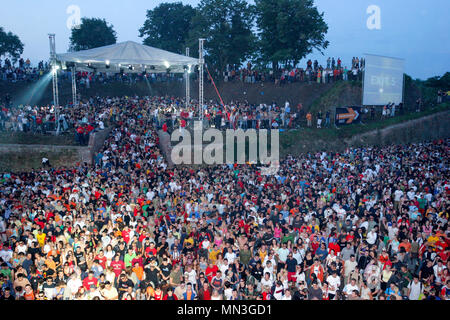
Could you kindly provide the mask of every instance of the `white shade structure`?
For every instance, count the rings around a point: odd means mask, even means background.
[[[121,69],[126,73],[139,73],[145,71],[148,73],[158,73],[170,71],[172,73],[181,73],[185,72],[186,68],[193,71],[194,67],[199,63],[197,59],[144,45],[131,41],[124,42],[97,48],[86,50],[61,54],[56,54],[56,60],[64,66],[77,68],[75,70],[88,71],[109,72],[120,72]]]

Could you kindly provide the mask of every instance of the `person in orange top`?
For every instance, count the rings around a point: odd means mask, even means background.
[[[144,277],[144,271],[143,267],[139,265],[139,262],[135,262],[134,267],[133,266],[132,270],[136,275],[139,281],[142,281]]]
[[[45,261],[45,264],[49,267],[47,268],[54,270],[52,271],[56,272],[56,264],[54,260],[53,261],[53,256],[51,255],[49,255]]]
[[[406,252],[410,252],[411,248],[411,243],[407,240],[409,239],[404,239],[400,245],[398,247],[399,252],[402,247],[404,248]]]
[[[35,295],[32,288],[30,284],[27,284],[25,287],[24,295],[22,296],[26,299],[24,300],[35,300]]]
[[[307,124],[308,127],[311,127],[312,123],[312,115],[309,111],[306,116]]]

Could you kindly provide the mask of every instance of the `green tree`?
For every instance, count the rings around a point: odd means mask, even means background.
[[[256,38],[252,30],[254,19],[254,8],[243,0],[202,0],[197,7],[197,13],[192,20],[192,26],[187,43],[191,49],[192,56],[198,57],[198,38],[204,38],[205,60],[207,64],[217,69],[222,74],[227,64],[235,64],[239,65],[251,56],[255,48]]]
[[[329,43],[325,38],[328,28],[323,18],[324,13],[319,13],[312,0],[255,0],[257,25],[259,30],[259,56],[261,60],[267,64],[272,64],[273,69],[278,69],[280,63],[286,65],[290,64],[295,65],[304,57],[315,49],[322,53],[322,49],[326,49]]]
[[[438,76],[432,77],[427,79],[424,83],[426,86],[438,89],[442,89],[447,90],[450,88],[450,72],[446,72],[443,76]]]
[[[184,54],[185,45],[191,25],[191,21],[196,12],[196,10],[189,5],[184,5],[180,2],[175,3],[162,3],[153,9],[147,11],[146,19],[143,27],[139,29],[140,37],[145,37],[143,44],[177,53]]]
[[[18,59],[23,52],[24,48],[23,44],[20,40],[18,36],[10,32],[6,33],[2,27],[0,27],[0,56],[6,55],[8,54],[13,60],[14,61]]]
[[[75,51],[85,50],[108,45],[115,44],[117,39],[116,33],[114,30],[112,25],[108,25],[105,19],[95,18],[82,18],[80,27],[72,29],[70,40],[70,50]]]

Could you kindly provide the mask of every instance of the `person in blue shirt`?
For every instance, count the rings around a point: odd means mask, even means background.
[[[317,250],[315,254],[318,259],[319,257],[320,261],[325,261],[326,257],[327,257],[328,253],[326,246],[324,242],[322,242]]]

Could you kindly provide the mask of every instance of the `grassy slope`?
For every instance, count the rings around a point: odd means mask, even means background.
[[[427,116],[442,111],[450,110],[450,103],[445,103],[418,113],[409,113],[404,115],[364,124],[356,124],[336,129],[334,127],[318,129],[314,128],[302,128],[298,130],[286,131],[280,135],[280,149],[281,157],[289,153],[294,154],[305,152],[309,150],[314,151],[320,150],[331,145],[341,145],[342,141],[355,135],[385,128],[397,124]]]
[[[0,172],[12,172],[29,171],[35,169],[41,169],[41,164],[42,158],[45,157],[49,159],[52,166],[55,167],[60,167],[73,165],[79,160],[74,150],[67,150],[63,152],[30,152],[26,154],[17,152],[11,152],[4,154],[0,154]]]
[[[56,145],[77,145],[73,135],[68,134],[66,135],[61,135],[57,136],[53,135],[44,135],[28,133],[20,132],[0,132],[0,144],[27,144]]]

